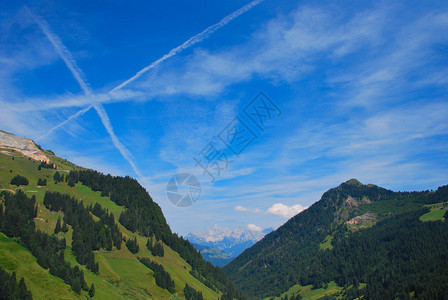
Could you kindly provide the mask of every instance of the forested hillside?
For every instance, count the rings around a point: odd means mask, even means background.
[[[197,250],[186,240],[171,231],[159,206],[135,179],[108,175],[76,166],[45,150],[50,162],[38,162],[12,150],[2,150],[0,157],[0,272],[2,279],[1,296],[12,299],[31,298],[38,299],[51,298],[57,295],[61,299],[91,298],[104,299],[119,298],[188,299],[245,299],[276,298],[280,299],[323,298],[405,299],[409,298],[444,299],[448,286],[448,215],[448,186],[441,187],[436,191],[410,192],[395,192],[373,185],[364,185],[353,179],[325,193],[320,200],[245,251],[222,270],[205,261]]]
[[[448,223],[444,222],[445,206],[444,202],[448,201],[448,186],[442,187],[435,192],[416,192],[408,193],[394,192],[372,185],[363,185],[354,179],[324,193],[321,199],[309,208],[291,219],[277,230],[244,252],[224,268],[238,286],[252,298],[257,299],[270,296],[299,295],[301,290],[310,285],[312,289],[322,289],[324,295],[327,287],[335,284],[339,287],[332,295],[351,299],[362,296],[368,299],[389,299],[415,297],[429,299],[441,298],[448,289]],[[443,212],[431,222],[422,222],[421,219],[432,214],[431,210]]]
[[[200,253],[187,241],[171,232],[160,208],[151,198],[146,190],[135,180],[129,177],[117,177],[78,167],[56,156],[50,151],[44,151],[52,162],[37,162],[12,150],[3,150],[0,156],[0,266],[5,272],[2,276],[9,281],[17,280],[17,285],[8,284],[8,290],[2,289],[6,295],[31,295],[35,299],[51,298],[56,296],[61,299],[90,298],[106,299],[117,298],[194,299],[222,299],[243,298],[222,270],[204,261]]]

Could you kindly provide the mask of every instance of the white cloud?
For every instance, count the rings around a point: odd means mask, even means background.
[[[247,208],[239,205],[234,208],[234,209],[238,211],[247,212],[257,213],[261,213],[262,211],[261,209],[257,208],[252,209],[248,208]]]
[[[247,228],[252,231],[254,231],[261,232],[262,230],[262,228],[254,224],[248,224]]]
[[[246,212],[247,211],[251,211],[247,208],[242,206],[237,206],[236,205],[235,210],[240,211]]]
[[[288,206],[284,204],[280,203],[277,203],[273,205],[266,211],[266,213],[283,217],[288,219],[292,217],[306,209],[308,207],[303,207],[302,205],[298,204],[292,206]]]

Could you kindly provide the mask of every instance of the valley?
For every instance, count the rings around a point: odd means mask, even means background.
[[[364,185],[354,178],[328,191],[312,206],[292,218],[276,230],[252,231],[239,228],[232,230],[216,227],[201,233],[191,233],[186,237],[192,244],[171,232],[159,207],[136,181],[130,178],[114,177],[76,166],[46,150],[38,150],[49,158],[49,162],[40,162],[33,159],[36,152],[28,156],[16,149],[4,148],[0,156],[1,219],[2,231],[0,238],[0,267],[22,279],[35,299],[44,299],[58,294],[60,299],[73,299],[81,297],[136,299],[144,298],[165,299],[183,299],[187,296],[205,299],[306,299],[366,297],[370,299],[419,297],[436,297],[445,291],[448,266],[443,258],[448,255],[448,226],[445,220],[448,216],[448,185],[434,191],[412,192],[394,192],[372,184]],[[48,256],[30,249],[29,233],[32,239],[47,236],[64,243],[62,250],[55,250],[54,255],[60,255],[66,267],[82,272],[82,285],[76,286],[70,277],[60,277],[54,262],[49,265],[49,272],[41,260]],[[31,219],[15,218],[13,209],[24,210],[29,200],[36,205]],[[99,228],[91,232],[76,222],[91,222],[90,228]],[[236,287],[224,276],[225,271]],[[129,194],[139,201],[130,201]],[[94,240],[85,239],[91,235],[95,236]],[[15,178],[23,178],[13,184]]]

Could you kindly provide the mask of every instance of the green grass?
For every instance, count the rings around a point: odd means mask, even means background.
[[[329,250],[333,249],[333,247],[331,243],[334,237],[330,235],[327,235],[324,240],[319,246],[319,249],[322,250]]]
[[[42,149],[39,145],[38,147],[53,163],[59,169],[71,171],[72,170],[81,170],[86,168],[80,167],[66,160],[55,155],[52,151]]]
[[[95,258],[100,266],[100,274],[98,275],[92,273],[83,266],[78,264],[69,247],[66,252],[66,257],[69,262],[80,267],[84,271],[86,283],[90,286],[93,282],[96,292],[95,299],[144,299],[150,297],[161,299],[170,299],[171,295],[165,290],[155,285],[154,279],[150,270],[145,268],[138,260],[132,258],[132,254],[129,258],[122,258],[116,257],[118,251],[112,251],[109,253],[114,253],[112,257],[105,255],[105,252],[99,251],[95,254]],[[122,249],[123,252],[127,252],[127,249]]]
[[[315,299],[319,299],[326,296],[333,296],[339,299],[342,294],[343,296],[345,289],[337,285],[333,280],[324,288],[312,289],[312,285],[302,286],[299,284],[292,286],[288,291],[284,293],[279,297],[266,297],[265,300],[272,299],[277,299],[275,300],[281,299],[281,297],[287,296],[287,297],[300,294],[303,299],[308,299],[312,300]],[[362,289],[366,287],[366,283],[360,283],[358,288]],[[351,286],[347,288],[351,288]]]
[[[189,273],[191,267],[172,249],[164,244],[165,257],[155,257],[145,248],[147,238],[131,232],[118,223],[121,232],[128,238],[137,237],[141,251],[135,255],[129,252],[124,243],[121,250],[108,251],[100,250],[95,253],[95,258],[99,265],[99,274],[94,274],[77,263],[71,251],[72,229],[70,225],[68,233],[58,233],[59,238],[65,237],[67,242],[66,259],[73,265],[77,265],[84,271],[86,283],[90,286],[93,282],[96,291],[95,299],[184,299],[183,289],[186,283],[197,290],[201,290],[205,299],[218,299],[220,294],[207,287]],[[35,218],[36,229],[52,234],[58,217],[63,217],[63,213],[51,212],[42,204],[46,190],[67,193],[82,201],[86,205],[98,203],[113,213],[117,221],[120,214],[124,208],[115,204],[107,197],[102,197],[100,192],[93,191],[89,188],[78,183],[73,187],[69,187],[66,182],[55,184],[53,180],[53,175],[57,170],[42,168],[39,172],[38,168],[39,162],[23,157],[20,153],[9,151],[10,156],[0,153],[0,190],[7,190],[14,191],[20,188],[29,196],[36,195],[36,199],[39,206],[37,218]],[[13,243],[15,247],[19,247],[21,251],[8,249],[5,245],[12,246],[1,240],[0,245],[0,265],[9,270],[16,270],[21,277],[29,270],[30,282],[29,287],[35,299],[46,298],[53,298],[57,294],[59,299],[80,298],[59,278],[52,276],[37,264],[36,259],[25,249],[11,240],[7,243]],[[174,295],[156,285],[153,272],[138,261],[137,256],[150,258],[163,266],[175,282],[175,291]],[[27,177],[30,182],[29,186],[10,186],[10,180],[17,174]],[[46,178],[48,186],[37,187],[38,178]],[[64,161],[59,158],[57,166],[61,166]],[[82,291],[82,297],[87,298],[87,293]],[[54,157],[49,154],[51,160],[54,161]],[[50,285],[49,281],[54,285],[47,289]],[[29,280],[25,277],[27,285]],[[22,256],[26,256],[25,260]]]
[[[429,212],[419,217],[422,222],[433,221],[443,221],[445,220],[444,215],[446,211],[447,210],[433,210]]]
[[[131,232],[119,224],[120,231],[128,238],[132,238],[137,237],[139,245],[139,251],[135,256],[129,252],[124,244],[121,251],[105,252],[103,255],[119,259],[123,258],[136,260],[136,257],[148,257],[160,264],[163,265],[164,269],[168,272],[175,283],[176,295],[183,298],[183,291],[186,281],[192,287],[203,292],[204,299],[218,299],[220,295],[207,287],[205,285],[190,274],[191,266],[184,261],[179,255],[169,247],[163,244],[164,250],[164,257],[153,256],[146,247],[147,238]],[[143,266],[145,265],[138,262]]]
[[[315,299],[319,299],[325,296],[329,296],[338,294],[342,292],[343,288],[338,286],[335,282],[331,281],[326,288],[312,289],[312,285],[302,286],[299,284],[293,286],[286,292],[280,295],[282,296],[273,298],[276,299],[280,299],[285,296],[290,296],[300,294],[304,299],[308,299],[312,300]],[[264,299],[270,299],[273,297],[268,297]]]
[[[427,213],[419,217],[422,222],[435,221],[445,221],[444,215],[448,208],[448,202],[442,202],[444,203],[439,203],[427,205],[424,205],[429,208],[430,208],[430,212]]]
[[[201,251],[202,254],[209,254],[207,255],[211,258],[230,259],[231,257],[231,256],[221,250],[216,248],[208,247]]]
[[[72,291],[69,285],[65,284],[63,280],[48,273],[48,271],[39,266],[35,257],[26,249],[0,232],[0,266],[10,272],[15,271],[18,279],[24,276],[28,289],[32,290],[33,299],[49,299],[54,298],[56,294],[58,299],[76,299],[80,297]]]

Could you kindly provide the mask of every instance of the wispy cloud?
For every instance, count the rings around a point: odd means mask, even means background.
[[[374,10],[357,14],[347,23],[334,24],[335,16],[330,12],[325,10],[307,7],[301,7],[288,15],[278,17],[271,21],[263,28],[255,33],[247,43],[228,49],[214,52],[202,49],[197,50],[183,66],[165,70],[148,79],[149,84],[142,82],[139,87],[150,93],[156,93],[164,95],[186,94],[202,96],[216,95],[232,84],[248,81],[257,76],[276,82],[296,82],[315,70],[320,60],[339,59],[344,57],[363,47],[379,43],[379,37],[384,26],[384,21],[381,17],[381,13]],[[327,30],[330,25],[333,30]]]
[[[85,76],[73,58],[69,50],[65,46],[57,35],[52,32],[47,22],[31,12],[26,6],[25,9],[29,15],[38,25],[55,49],[58,54],[63,60],[87,97],[91,97],[93,93],[90,87],[85,80]],[[135,173],[140,177],[142,177],[142,175],[135,164],[128,149],[121,143],[114,132],[108,116],[101,104],[92,104],[112,140],[113,144],[131,166]],[[91,106],[89,106],[67,119],[70,120],[84,113],[89,110]],[[55,128],[51,129],[51,131],[61,126],[61,124]],[[62,123],[67,123],[67,120]]]
[[[354,8],[342,9],[345,4],[335,4],[335,10],[318,4],[301,2],[298,7],[267,21],[262,17],[258,23],[252,23],[250,28],[257,28],[251,36],[245,36],[241,43],[206,49],[197,47],[185,57],[176,56],[188,42],[172,50],[152,64],[164,67],[140,72],[113,92],[99,92],[89,96],[85,94],[36,96],[32,93],[17,97],[18,105],[2,102],[2,123],[12,123],[22,132],[36,132],[45,125],[51,112],[60,111],[67,114],[82,110],[60,126],[69,132],[68,123],[84,113],[85,108],[98,104],[97,113],[104,112],[103,124],[107,129],[111,122],[100,104],[115,103],[107,106],[111,114],[123,108],[128,112],[120,130],[126,131],[126,145],[138,145],[133,152],[141,168],[146,162],[154,176],[140,179],[160,204],[175,230],[181,231],[194,226],[200,229],[206,222],[224,224],[236,223],[244,228],[249,222],[263,228],[281,222],[319,199],[323,192],[353,177],[365,183],[372,183],[396,190],[410,190],[434,188],[448,181],[446,146],[448,131],[446,92],[447,73],[446,53],[442,51],[448,42],[448,17],[445,6],[430,4],[417,12],[406,4],[372,4]],[[193,157],[235,116],[253,91],[260,88],[272,91],[273,100],[278,101],[284,112],[280,121],[253,145],[231,163],[214,184],[201,181],[201,198],[194,206],[181,210],[171,204],[164,195],[167,180],[177,171],[195,172]],[[151,150],[145,152],[139,140],[147,137],[150,130],[155,133],[150,135]],[[134,120],[140,117],[144,119],[141,129]],[[6,65],[17,64],[11,57]],[[120,170],[121,159],[114,162]],[[133,158],[128,151],[121,154]],[[278,3],[278,11],[282,11],[282,5]],[[143,103],[154,99],[158,102]],[[0,88],[0,94],[8,94]]]
[[[62,127],[73,119],[74,119],[90,110],[93,106],[94,105],[91,105],[79,111],[73,115],[72,115],[67,119],[61,123],[60,123],[52,128],[46,133],[43,135],[42,135],[36,139],[38,141],[43,139],[53,133],[57,129]]]
[[[262,210],[258,208],[250,209],[240,205],[239,205],[234,208],[234,209],[238,211],[245,212],[261,213],[262,211]]]
[[[107,97],[102,101],[107,101],[111,98],[114,98],[115,95],[126,86],[136,80],[144,74],[168,59],[191,47],[207,38],[216,31],[223,27],[229,23],[236,18],[245,13],[265,0],[254,0],[241,8],[225,17],[219,22],[215,24],[210,26],[198,34],[192,37],[186,41],[182,44],[172,49],[166,54],[141,70],[137,72],[134,76],[112,89],[108,94],[111,97]],[[89,107],[81,110],[71,116],[66,120],[51,129],[44,136],[48,135],[54,130],[63,126],[70,121],[83,114],[89,110],[93,106],[89,106]]]

